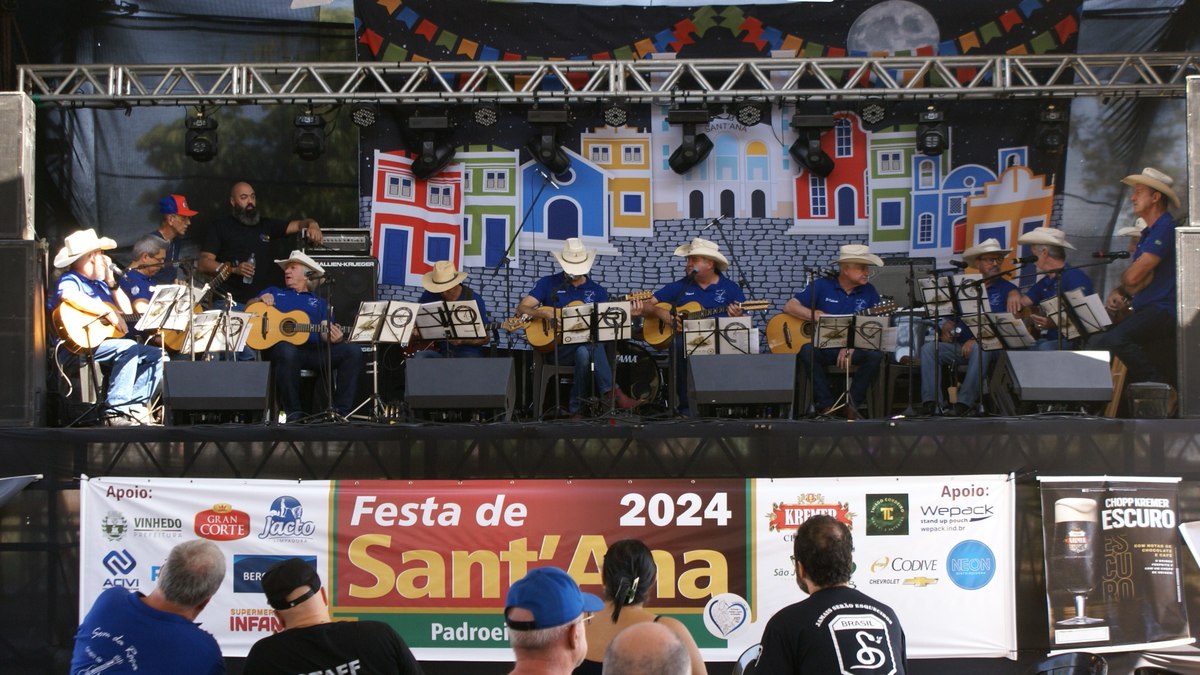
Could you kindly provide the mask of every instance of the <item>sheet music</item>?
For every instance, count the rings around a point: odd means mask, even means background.
[[[621,302],[604,302],[597,305],[598,324],[597,329],[597,341],[604,341],[627,340],[632,336],[632,303],[625,301]]]
[[[347,340],[351,343],[367,343],[374,342],[382,327],[387,313],[388,301],[362,301]]]
[[[933,317],[948,317],[959,313],[966,314],[975,312],[977,307],[984,298],[979,280],[983,277],[979,274],[962,274],[952,277],[925,277],[918,280],[927,315]]]
[[[559,325],[561,333],[560,337],[563,344],[576,344],[589,342],[592,325],[593,312],[596,308],[591,303],[581,305],[571,305],[561,308]]]
[[[479,339],[487,335],[477,303],[473,300],[448,302],[436,301],[419,305],[419,311],[416,316],[416,328],[421,339],[428,340],[451,339]]]
[[[1065,339],[1073,340],[1085,334],[1090,335],[1104,331],[1111,326],[1111,320],[1104,306],[1103,300],[1096,294],[1084,295],[1081,288],[1064,292],[1064,296],[1082,325],[1078,327],[1068,311],[1059,305],[1058,296],[1051,296],[1039,303],[1045,315],[1057,325]]]
[[[987,315],[970,314],[960,317],[964,325],[968,327],[975,338],[979,347],[987,351],[998,350],[1004,347],[1003,343],[997,335],[995,330]]]
[[[1024,322],[1020,318],[1008,312],[991,313],[998,337],[1006,349],[1021,349],[1033,346],[1036,342]]]
[[[888,321],[886,317],[859,315],[855,317],[852,339],[852,346],[857,349],[882,350],[883,346],[883,335],[887,327]]]
[[[838,315],[822,314],[818,320],[814,335],[813,344],[815,349],[838,348],[844,348],[849,344],[850,336],[855,315]]]
[[[757,352],[757,331],[751,330],[751,321],[748,316],[740,317],[722,317],[717,319],[717,352],[721,354],[751,354]]]
[[[187,353],[218,352],[225,351],[239,352],[245,348],[251,326],[250,321],[253,317],[252,313],[217,310],[210,310],[194,315],[192,322],[192,329],[186,338],[180,352]],[[226,315],[229,319],[227,327],[225,320]]]
[[[716,318],[706,318],[704,319],[687,319],[683,321],[685,353],[686,356],[697,355],[708,355],[717,353],[717,339],[718,323]]]
[[[380,329],[377,341],[381,343],[396,343],[406,345],[411,341],[416,324],[416,317],[419,311],[420,305],[414,302],[391,301],[386,304],[386,316]]]
[[[145,311],[134,326],[138,331],[150,331],[160,329],[170,316],[171,310],[178,300],[186,291],[186,287],[174,285],[161,285],[155,287],[151,298]],[[185,322],[183,328],[186,328],[186,314],[184,314]]]

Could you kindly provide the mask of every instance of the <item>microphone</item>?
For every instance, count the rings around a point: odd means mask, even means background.
[[[110,261],[109,267],[114,276],[120,278],[124,278],[125,274],[124,270],[115,263]]]
[[[1033,263],[1037,261],[1038,256],[1034,254],[1030,254],[1022,257],[1012,259],[1012,263],[1015,265],[1021,265],[1029,263]]]
[[[970,264],[962,261],[951,260],[947,263],[955,268],[960,269],[965,269],[970,267]]]
[[[1127,251],[1120,251],[1112,252],[1099,251],[1092,253],[1092,258],[1105,259],[1112,261],[1120,259],[1128,259],[1131,254]]]

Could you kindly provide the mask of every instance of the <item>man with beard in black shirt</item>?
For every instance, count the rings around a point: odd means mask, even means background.
[[[422,675],[423,671],[400,636],[387,624],[374,621],[332,621],[324,591],[316,570],[300,558],[291,558],[273,566],[260,578],[264,594],[283,626],[283,631],[261,639],[253,645],[245,661],[243,671],[246,675],[314,673],[369,673],[379,675]]]
[[[310,218],[295,219],[287,222],[261,216],[256,207],[256,195],[252,186],[244,181],[232,186],[230,197],[232,215],[211,224],[201,250],[198,265],[199,271],[214,276],[222,263],[229,263],[233,272],[217,290],[219,296],[231,295],[236,302],[242,305],[268,287],[284,287],[282,270],[271,262],[276,259],[275,242],[287,236],[302,232],[304,237],[316,244],[322,243],[323,235],[317,222]]]
[[[810,596],[779,611],[768,622],[762,637],[762,652],[755,671],[758,675],[796,675],[802,673],[855,673],[861,675],[906,675],[905,636],[894,611],[889,607],[850,587],[853,545],[850,530],[843,523],[828,515],[817,515],[806,520],[797,530],[792,558],[799,587]]]

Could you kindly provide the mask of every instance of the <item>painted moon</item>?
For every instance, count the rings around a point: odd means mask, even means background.
[[[847,37],[848,50],[868,53],[910,51],[923,46],[936,46],[939,41],[939,33],[935,19],[927,10],[907,0],[887,0],[863,12],[853,23]]]

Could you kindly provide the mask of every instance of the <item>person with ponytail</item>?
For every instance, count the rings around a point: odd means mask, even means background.
[[[573,671],[573,675],[601,675],[604,652],[616,635],[629,626],[646,622],[657,622],[675,633],[687,649],[690,656],[692,675],[705,675],[707,671],[695,641],[685,626],[679,620],[654,614],[643,606],[656,581],[657,568],[649,548],[641,540],[627,539],[615,542],[608,548],[603,561],[602,574],[605,606],[587,625],[586,632],[588,648],[584,661]]]

